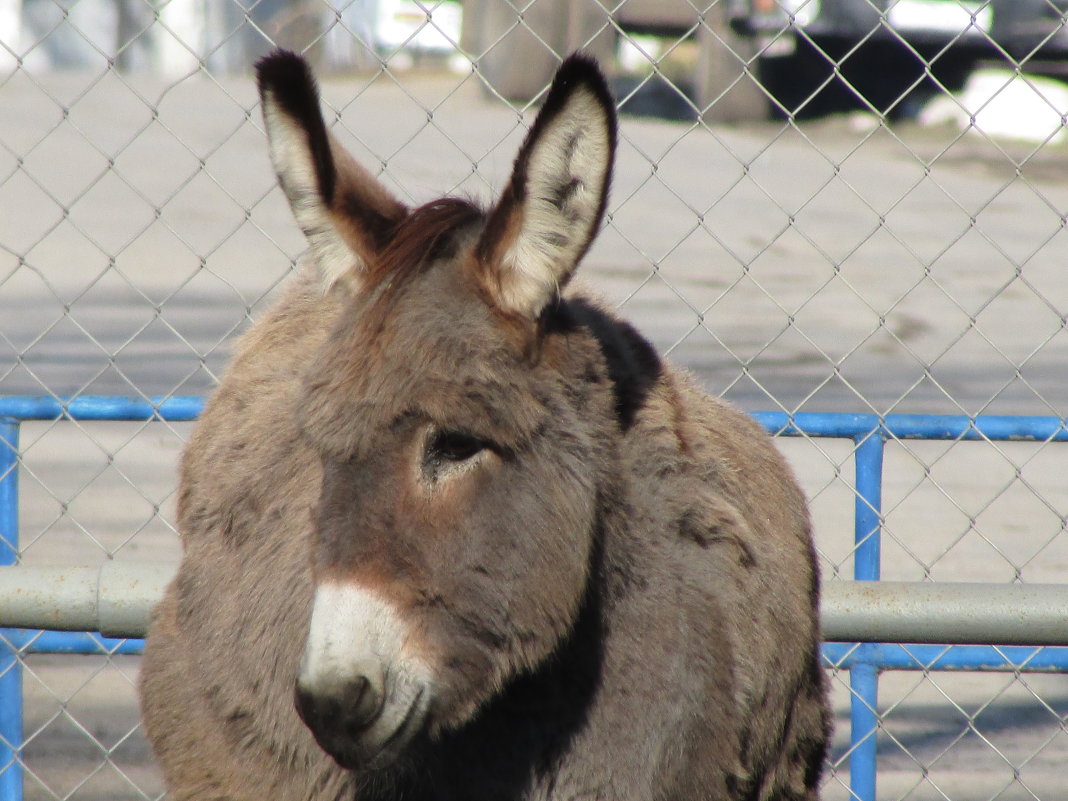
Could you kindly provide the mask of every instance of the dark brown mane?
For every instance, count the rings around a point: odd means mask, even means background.
[[[376,285],[388,277],[395,281],[403,281],[408,277],[418,274],[428,263],[440,258],[449,258],[455,246],[457,234],[484,216],[482,210],[468,200],[452,197],[446,197],[429,202],[415,209],[397,225],[387,246],[373,263],[365,277],[368,286]]]

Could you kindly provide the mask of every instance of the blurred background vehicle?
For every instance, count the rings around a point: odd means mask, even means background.
[[[980,63],[1039,75],[1068,76],[1068,31],[1065,26],[1067,0],[811,0],[730,0],[727,13],[733,31],[755,45],[760,75],[777,112],[810,117],[845,108],[866,108],[895,118],[915,116],[924,102],[939,91],[958,91]]]
[[[478,71],[490,93],[521,104],[537,100],[563,55],[581,48],[598,57],[612,75],[625,112],[717,122],[751,121],[773,117],[813,118],[837,111],[865,110],[894,119],[914,118],[933,95],[959,91],[980,64],[1038,76],[1068,77],[1068,0],[719,0],[695,4],[687,0],[629,0],[610,5],[596,0],[532,0],[520,9],[506,0],[261,0],[247,8],[238,3],[170,3],[158,7],[135,0],[0,0],[0,40],[16,44],[8,53],[0,52],[0,68],[17,51],[30,69],[78,69],[102,60],[101,53],[114,52],[117,67],[179,76],[204,67],[213,72],[241,72],[276,43],[304,50],[322,72],[377,68],[401,69],[431,60]]]

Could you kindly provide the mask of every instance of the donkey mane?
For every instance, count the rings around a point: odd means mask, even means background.
[[[402,220],[390,234],[389,243],[376,260],[372,261],[362,278],[365,287],[372,288],[387,279],[395,283],[402,283],[418,274],[428,265],[436,260],[449,258],[455,255],[458,240],[469,227],[483,218],[483,211],[469,200],[453,197],[444,197],[418,207]]]

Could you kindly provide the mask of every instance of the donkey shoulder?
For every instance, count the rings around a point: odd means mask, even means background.
[[[637,502],[654,521],[646,529],[659,532],[671,549],[671,557],[693,574],[698,586],[710,587],[714,594],[727,596],[732,605],[746,606],[756,620],[780,607],[803,623],[817,604],[816,574],[807,504],[787,462],[760,425],[730,403],[704,393],[686,373],[666,366],[656,388],[651,391],[624,452]],[[782,581],[784,576],[797,576],[801,581]],[[729,588],[720,582],[729,577]]]

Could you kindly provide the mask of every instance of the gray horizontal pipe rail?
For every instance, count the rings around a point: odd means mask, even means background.
[[[824,584],[821,619],[824,640],[834,642],[892,642],[927,644],[961,644],[1059,646],[1068,645],[1068,584],[1010,584],[935,582],[844,581]]]
[[[146,633],[151,610],[162,597],[164,589],[177,570],[177,564],[109,561],[98,567],[42,567],[20,566],[0,567],[0,627],[97,632],[109,637],[143,637]]]
[[[824,639],[833,642],[897,642],[927,644],[1068,645],[1068,584],[1009,584],[832,581],[823,587],[821,619]],[[0,567],[0,627],[98,632],[111,637],[143,637],[147,629],[150,612],[176,570],[176,564],[113,562],[90,568]]]

